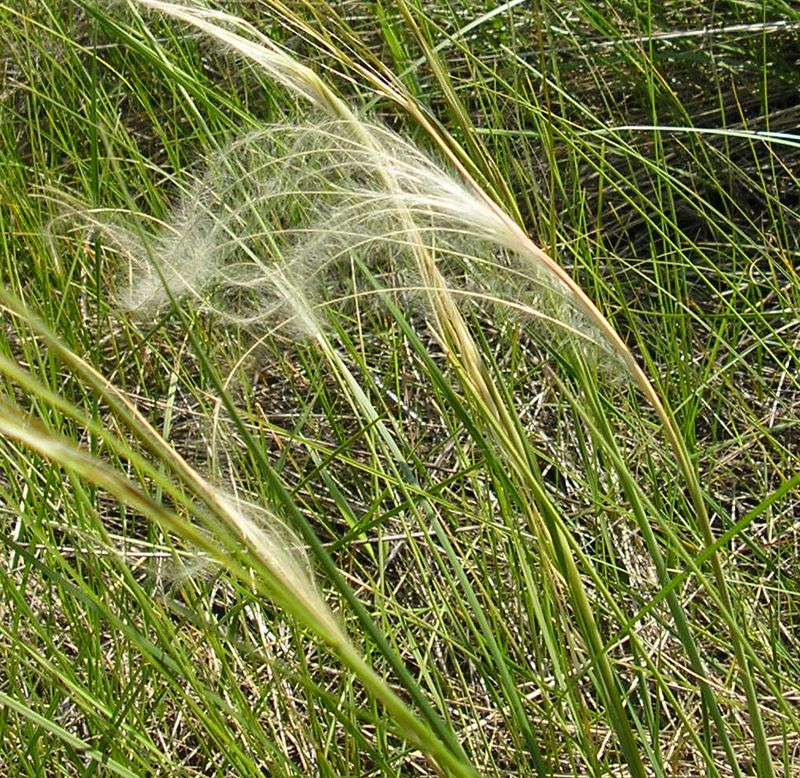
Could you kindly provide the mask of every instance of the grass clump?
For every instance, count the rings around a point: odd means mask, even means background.
[[[781,125],[790,112],[792,12],[776,2],[757,19],[738,7],[707,28],[710,41],[698,47],[691,25],[712,12],[688,3],[681,17],[578,3],[572,11],[512,2],[466,20],[444,7],[401,2],[367,25],[355,4],[227,9],[142,0],[112,8],[83,2],[76,17],[48,2],[46,22],[4,6],[0,23],[12,36],[4,101],[3,396],[0,414],[6,556],[2,565],[3,749],[22,774],[64,773],[274,775],[792,775],[796,736],[796,466],[796,225],[790,218],[799,144]],[[717,104],[696,92],[699,75],[715,87]],[[732,182],[753,192],[751,201],[734,196]]]

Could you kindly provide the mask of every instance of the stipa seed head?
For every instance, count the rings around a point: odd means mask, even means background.
[[[435,293],[527,317],[563,338],[577,338],[586,347],[605,347],[604,335],[589,319],[565,284],[521,254],[518,239],[492,209],[413,145],[384,126],[361,120],[357,136],[350,121],[324,121],[313,123],[275,125],[244,136],[208,159],[205,173],[188,191],[165,227],[130,255],[138,259],[144,256],[158,268],[145,273],[140,267],[123,295],[128,307],[141,311],[159,307],[171,297],[190,296],[198,306],[222,314],[238,324],[254,327],[283,327],[301,336],[323,337],[321,309],[361,295],[375,296],[374,282],[407,300],[428,301],[432,277],[421,256],[435,264],[437,282],[445,285]],[[170,292],[159,292],[160,277]]]

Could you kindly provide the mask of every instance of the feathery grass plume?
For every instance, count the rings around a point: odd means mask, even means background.
[[[362,126],[377,143],[366,144],[353,135],[351,122],[327,121],[274,125],[245,135],[208,159],[206,173],[195,180],[167,223],[153,239],[150,252],[143,251],[139,240],[128,241],[129,283],[120,296],[125,308],[144,313],[165,305],[171,296],[191,296],[198,304],[245,326],[276,324],[313,335],[319,327],[314,309],[375,292],[352,287],[353,259],[359,257],[385,289],[410,304],[430,293],[431,279],[422,272],[413,252],[421,247],[435,260],[435,268],[450,297],[501,306],[549,325],[549,329],[602,350],[615,363],[614,352],[562,282],[521,260],[493,212],[477,197],[413,145],[382,125],[363,121]],[[109,237],[118,245],[124,242],[124,233],[112,228]],[[383,179],[388,174],[394,182],[394,191],[388,192]],[[160,274],[155,272],[145,253],[156,257]]]
[[[211,496],[216,507],[215,519],[224,526],[224,530],[217,529],[213,536],[193,531],[193,539],[220,562],[226,552],[219,541],[229,533],[263,564],[262,571],[269,571],[261,579],[273,600],[288,612],[292,613],[321,637],[336,645],[350,642],[340,623],[318,591],[300,544],[294,539],[289,539],[285,528],[276,531],[277,519],[262,508],[257,509],[258,521],[253,517],[254,509],[241,506],[235,498],[216,489],[198,476],[198,483]],[[4,401],[0,406],[0,434],[19,442],[50,460],[77,473],[87,481],[105,489],[123,502],[164,523],[186,536],[186,528],[179,519],[166,510],[155,511],[155,505],[123,477],[65,439],[60,438],[50,432],[19,421],[19,409]]]
[[[520,267],[535,268],[534,277],[547,279],[545,286],[579,312],[577,328],[574,315],[565,324],[579,331],[588,323],[624,364],[628,372],[658,414],[681,471],[706,545],[713,545],[714,539],[697,473],[677,427],[648,378],[618,334],[567,273],[529,239],[519,226],[459,167],[472,197],[463,197],[464,187],[443,180],[429,165],[419,165],[419,155],[412,155],[412,165],[399,164],[391,149],[399,145],[387,131],[360,119],[319,77],[241,19],[221,12],[153,0],[137,0],[138,4],[189,23],[262,67],[270,76],[348,128],[341,136],[359,145],[370,159],[369,172],[384,186],[377,203],[395,213],[399,229],[390,236],[390,246],[401,246],[413,256],[415,270],[425,291],[459,377],[480,405],[515,476],[523,483],[532,503],[526,507],[532,526],[548,556],[562,563],[582,630],[598,666],[597,686],[607,704],[632,774],[645,774],[630,723],[621,703],[615,673],[603,650],[603,645],[564,530],[559,524],[530,464],[526,443],[501,393],[493,383],[455,300],[456,294],[440,261],[438,232],[466,227],[520,261]],[[711,560],[720,602],[731,621],[731,637],[748,703],[760,773],[768,776],[772,771],[758,701],[742,635],[734,623],[725,576],[716,554]],[[362,218],[352,203],[339,213],[333,208],[324,234],[348,233]],[[301,287],[281,270],[279,288],[290,293]],[[464,252],[448,246],[443,255],[464,260]],[[357,229],[359,240],[346,251],[365,247]],[[702,679],[704,672],[698,657],[694,669]]]
[[[341,625],[317,589],[303,546],[284,522],[264,508],[247,505],[214,485],[184,459],[128,400],[79,356],[67,348],[17,299],[0,286],[0,305],[6,314],[25,322],[70,367],[105,398],[150,449],[160,457],[160,462],[174,471],[193,494],[196,502],[206,508],[195,513],[208,528],[218,530],[212,535],[201,532],[196,526],[191,529],[191,538],[203,551],[212,553],[217,560],[225,559],[232,547],[243,547],[258,560],[264,573],[263,581],[276,601],[323,637],[327,635],[335,645],[348,640]],[[156,520],[166,519],[170,528],[180,525],[182,534],[186,535],[186,527],[168,510],[154,507],[153,501],[135,487],[126,488],[127,478],[69,441],[26,420],[26,414],[10,400],[0,402],[0,433],[29,447],[48,459],[74,470],[87,480],[106,489],[123,503],[127,503],[149,515],[154,508]],[[81,409],[47,389],[34,375],[0,354],[0,371],[29,395],[60,411],[106,442],[109,449],[152,475],[154,469],[112,432],[84,413]],[[184,502],[172,492],[173,501]]]

